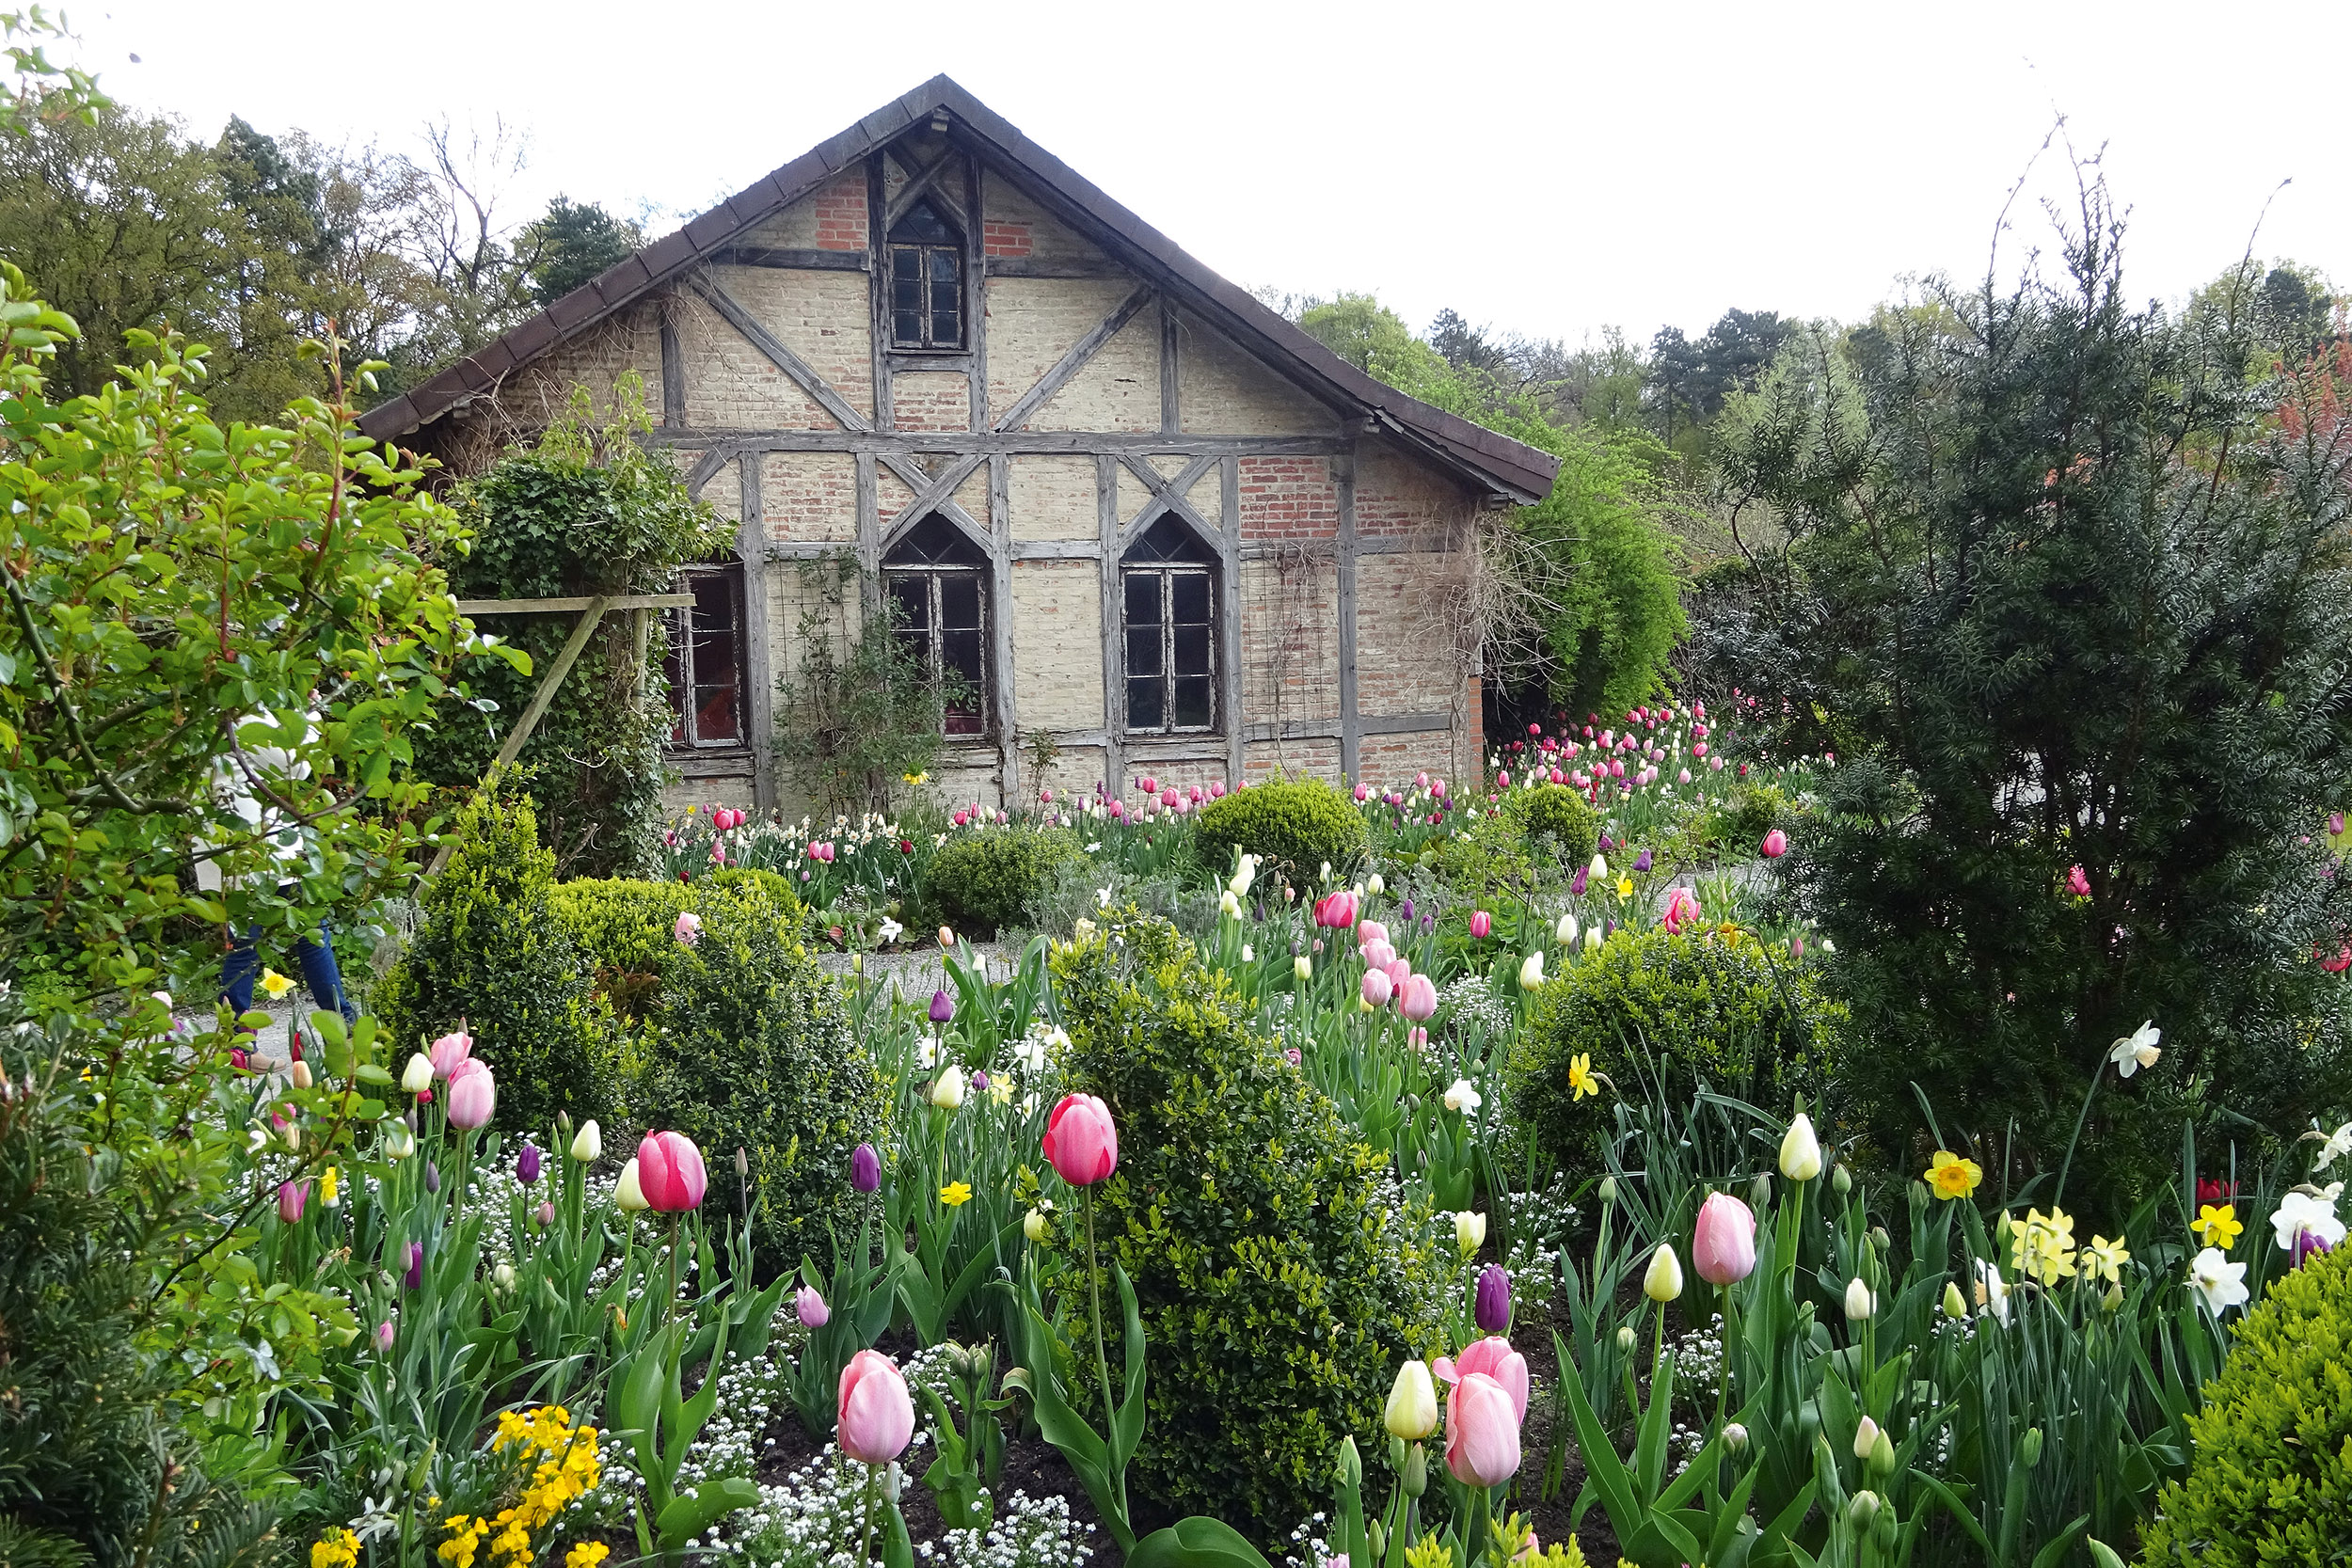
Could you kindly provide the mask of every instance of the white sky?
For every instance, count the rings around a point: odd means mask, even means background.
[[[673,0],[666,5],[499,0],[86,0],[67,14],[84,40],[74,55],[118,98],[177,115],[209,138],[233,112],[261,127],[413,150],[427,118],[520,124],[532,140],[514,211],[527,217],[556,191],[669,228],[941,71],[1215,268],[1246,286],[1375,291],[1418,327],[1449,304],[1477,323],[1574,341],[1613,323],[1644,339],[1661,322],[1697,332],[1729,306],[1851,319],[1931,269],[1980,277],[2003,198],[2061,112],[2079,149],[2106,147],[2108,180],[2132,214],[2125,271],[2134,294],[2176,299],[2238,257],[2280,181],[2255,248],[2352,275],[2352,171],[2334,78],[2352,41],[2352,8],[2340,1],[2250,8],[1998,0],[1941,4],[1513,4],[1478,0],[1420,5],[926,3],[921,0]],[[2049,232],[2031,200],[2019,205],[2007,271]],[[2055,152],[2028,190],[2072,191]]]

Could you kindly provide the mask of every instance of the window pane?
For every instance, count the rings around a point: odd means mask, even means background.
[[[733,630],[735,624],[735,596],[731,580],[725,576],[709,574],[689,578],[694,601],[692,611],[697,633],[707,633],[714,629]]]
[[[928,258],[935,299],[940,290],[952,288],[960,280],[960,258],[955,250],[942,247],[929,249]]]
[[[1211,681],[1205,677],[1180,676],[1173,681],[1173,706],[1172,724],[1178,727],[1205,728],[1211,723],[1213,715]]]
[[[670,737],[674,743],[684,743],[688,738],[686,717],[690,709],[691,685],[689,643],[691,634],[678,610],[664,612],[669,644],[662,662],[674,721]]]
[[[1155,626],[1130,626],[1126,632],[1127,670],[1131,676],[1157,676],[1163,673],[1163,650],[1161,629]]]
[[[1131,677],[1127,684],[1128,728],[1136,730],[1151,730],[1164,728],[1164,684],[1157,678],[1136,679]]]
[[[887,586],[904,625],[911,628],[926,628],[930,623],[927,578],[919,575],[892,575]]]
[[[941,634],[940,641],[944,673],[961,679],[973,689],[976,696],[982,686],[983,674],[982,639],[978,631],[947,631]]]
[[[1180,624],[1205,624],[1210,618],[1209,578],[1205,574],[1194,573],[1171,574],[1172,620]]]
[[[923,305],[923,283],[921,266],[921,252],[916,246],[893,247],[891,254],[892,306],[896,312],[919,312]]]
[[[980,627],[980,583],[977,574],[965,572],[940,573],[940,623],[944,629],[977,632]]]
[[[1173,673],[1184,676],[1208,676],[1212,672],[1210,629],[1205,626],[1179,626],[1173,628]]]
[[[1158,625],[1161,618],[1161,578],[1158,573],[1134,572],[1125,576],[1125,618],[1130,626]]]
[[[696,738],[701,742],[734,741],[741,739],[735,686],[729,685],[718,688],[698,687],[696,690],[697,705],[695,721]]]

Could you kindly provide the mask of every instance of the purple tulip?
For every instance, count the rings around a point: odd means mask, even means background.
[[[1647,873],[1652,869],[1654,862],[1652,852],[1645,848],[1636,858],[1634,868],[1637,873]]]
[[[1502,1334],[1507,1330],[1511,1314],[1511,1290],[1508,1272],[1500,1263],[1489,1263],[1482,1272],[1476,1283],[1473,1306],[1473,1317],[1478,1327],[1486,1334]]]
[[[930,1005],[929,1016],[933,1024],[944,1025],[951,1021],[954,1011],[953,1004],[943,989],[936,990]]]
[[[2308,1229],[2298,1230],[2292,1251],[2291,1268],[2300,1269],[2307,1259],[2313,1256],[2328,1253],[2331,1249],[2325,1239]]]
[[[425,1184],[428,1194],[437,1194],[440,1188],[440,1176],[436,1164],[428,1159],[425,1165]]]
[[[517,1158],[516,1171],[517,1180],[524,1184],[535,1183],[539,1180],[542,1169],[542,1155],[533,1144],[526,1143]]]
[[[975,1092],[984,1092],[989,1086],[989,1076],[985,1069],[976,1069],[971,1076],[970,1086]]]
[[[811,1287],[803,1285],[796,1291],[795,1300],[796,1315],[803,1325],[813,1329],[825,1326],[830,1319],[830,1309],[819,1292]]]
[[[1402,901],[1400,912],[1402,922],[1408,925],[1413,921],[1415,912],[1413,901],[1408,897]]]
[[[853,1188],[859,1193],[872,1193],[878,1190],[881,1182],[881,1169],[878,1152],[870,1143],[860,1143],[853,1151],[851,1159],[851,1177]]]
[[[1579,865],[1571,879],[1571,891],[1574,895],[1581,896],[1584,894],[1588,883],[1589,874],[1589,866]]]
[[[413,1290],[421,1287],[422,1275],[423,1250],[421,1243],[410,1242],[408,1245],[408,1265],[403,1279],[404,1288]]]

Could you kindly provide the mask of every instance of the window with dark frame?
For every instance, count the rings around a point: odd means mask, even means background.
[[[906,350],[956,350],[964,348],[963,240],[927,201],[918,201],[888,233],[893,347]]]
[[[692,608],[667,611],[669,647],[664,661],[674,718],[670,744],[681,748],[738,747],[744,744],[742,576],[739,566],[690,569],[680,575],[678,590],[692,595]]]
[[[1130,734],[1205,733],[1216,727],[1216,554],[1173,515],[1166,515],[1148,530],[1122,560],[1126,726]]]
[[[987,555],[963,531],[935,514],[915,524],[884,559],[883,582],[897,614],[898,633],[944,698],[943,729],[948,737],[976,737],[988,734],[990,707],[988,672],[989,563]]]

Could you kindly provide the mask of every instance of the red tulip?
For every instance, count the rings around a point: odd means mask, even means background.
[[[1519,1426],[1510,1395],[1494,1379],[1482,1373],[1470,1373],[1457,1382],[1448,1396],[1445,1463],[1455,1479],[1470,1486],[1490,1487],[1508,1481],[1518,1472],[1521,1460]]]
[[[1692,1249],[1694,1266],[1702,1278],[1721,1288],[1745,1278],[1756,1267],[1755,1231],[1756,1222],[1753,1213],[1741,1200],[1725,1193],[1714,1193],[1706,1199],[1698,1215]]]
[[[1765,858],[1776,859],[1786,855],[1788,848],[1788,837],[1782,830],[1775,828],[1766,833],[1761,846],[1761,851]]]
[[[1086,1186],[1107,1179],[1116,1168],[1118,1158],[1117,1132],[1111,1113],[1103,1101],[1091,1095],[1074,1093],[1065,1095],[1053,1110],[1041,1140],[1041,1149],[1048,1163],[1072,1185]]]
[[[1319,899],[1314,906],[1314,916],[1318,926],[1333,929],[1344,929],[1356,926],[1358,917],[1358,904],[1354,892],[1341,889]]]
[[[707,1189],[707,1174],[702,1154],[690,1137],[675,1132],[662,1131],[648,1133],[641,1142],[637,1156],[641,1189],[649,1208],[660,1212],[682,1212],[698,1208]]]
[[[837,1439],[844,1455],[869,1465],[888,1465],[902,1453],[913,1436],[914,1414],[907,1384],[894,1362],[873,1349],[860,1350],[842,1370],[837,1394]]]

